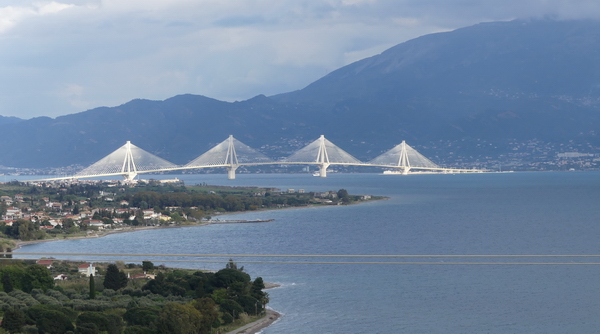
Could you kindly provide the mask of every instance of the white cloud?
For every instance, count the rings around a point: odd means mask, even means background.
[[[600,18],[600,2],[593,0],[508,0],[500,1],[478,0],[247,0],[228,1],[216,0],[91,0],[23,1],[4,1],[4,7],[0,7],[0,92],[0,114],[27,118],[42,115],[54,116],[80,111],[84,108],[117,105],[135,98],[164,99],[177,94],[193,93],[230,101],[246,99],[259,94],[270,95],[300,89],[331,71],[357,60],[379,53],[396,44],[428,33],[453,29],[484,21],[505,20],[521,17]]]
[[[10,6],[5,7],[0,7],[0,33],[6,32],[11,28],[15,26],[18,22],[27,16],[31,15],[35,12],[28,8],[16,7]]]
[[[60,92],[61,95],[68,98],[75,96],[79,96],[83,95],[84,88],[80,85],[74,84],[67,84],[65,88]]]
[[[5,32],[14,27],[21,22],[33,17],[54,14],[64,10],[75,6],[76,5],[57,2],[54,1],[50,2],[35,2],[30,5],[24,6],[12,6],[0,7],[0,33]]]
[[[60,3],[52,1],[53,2],[45,2],[47,3],[39,2],[33,4],[37,7],[37,12],[41,15],[54,14],[66,9],[76,6],[74,4],[70,4]]]

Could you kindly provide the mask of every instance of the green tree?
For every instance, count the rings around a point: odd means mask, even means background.
[[[176,222],[181,222],[185,220],[178,212],[173,212],[170,216],[173,221]]]
[[[347,190],[343,189],[339,189],[337,193],[338,198],[342,201],[343,204],[347,204],[350,203],[351,200]]]
[[[106,314],[107,320],[108,318],[109,323],[107,331],[110,334],[121,334],[123,330],[124,325],[122,317],[116,314]]]
[[[194,300],[191,305],[198,310],[202,315],[202,322],[199,331],[200,334],[205,334],[210,333],[211,329],[215,323],[217,323],[219,316],[219,314],[216,308],[217,306],[213,300],[207,296],[203,298]]]
[[[202,315],[199,311],[189,304],[167,303],[163,308],[159,316],[157,324],[158,333],[163,334],[192,334],[198,332],[202,324]]]
[[[227,299],[228,295],[227,294],[227,290],[223,288],[221,288],[213,291],[212,295],[211,293],[211,298],[218,304],[220,304],[223,300]]]
[[[155,331],[147,327],[140,326],[136,325],[137,326],[130,326],[126,327],[123,333],[126,334],[155,334]]]
[[[62,220],[62,225],[64,229],[69,229],[75,227],[75,223],[74,222],[71,218],[67,218]]]
[[[68,317],[63,313],[59,311],[55,310],[48,310],[43,313],[41,318],[37,320],[36,324],[41,333],[56,334],[60,334],[65,333],[68,331],[72,331],[75,329],[72,323]]]
[[[269,302],[269,298],[268,293],[264,292],[265,286],[262,277],[257,277],[252,284],[250,288],[250,295],[254,298],[258,300],[260,304],[259,309],[261,312],[263,307]]]
[[[13,287],[11,279],[10,274],[11,273],[7,272],[2,275],[2,279],[3,291],[7,293],[9,293],[13,291]]]
[[[20,309],[16,308],[10,308],[5,311],[0,327],[5,329],[10,333],[20,333],[21,329],[26,323],[26,317],[24,313]]]
[[[103,286],[108,289],[119,290],[119,289],[127,286],[127,277],[123,271],[119,271],[118,267],[114,264],[109,264],[107,268],[104,281]]]
[[[238,270],[232,269],[220,269],[215,275],[216,282],[218,287],[222,287],[226,288],[230,286],[233,282],[241,282],[246,284],[250,282],[250,276],[247,274]]]
[[[91,299],[95,299],[96,293],[94,278],[94,276],[92,273],[89,278],[89,298]]]
[[[258,296],[262,296],[263,291],[261,290],[265,289],[264,281],[263,281],[262,277],[258,277],[253,281],[251,289],[251,294],[256,297]]]
[[[100,332],[97,325],[96,325],[92,323],[85,323],[78,325],[75,334],[99,334]]]
[[[10,281],[10,286],[14,291],[14,289],[23,290],[23,284],[26,279],[27,274],[24,267],[20,265],[8,265],[0,268],[1,273],[3,278],[3,283]]]
[[[134,307],[124,312],[123,319],[127,322],[128,326],[140,326],[149,327],[157,322],[160,311],[158,309],[149,307]]]
[[[12,238],[16,238],[20,239],[24,241],[33,240],[35,237],[36,227],[31,221],[23,219],[19,219],[14,222],[12,226],[8,226],[4,231],[6,235]]]
[[[84,324],[95,324],[100,332],[106,332],[109,334],[121,334],[123,325],[121,317],[114,314],[107,314],[100,312],[92,312],[88,311],[86,312],[82,312],[78,317],[76,323],[78,328]]]
[[[150,261],[142,261],[142,268],[144,272],[147,272],[154,269],[154,264]]]
[[[221,312],[227,313],[233,316],[234,320],[235,319],[239,318],[240,314],[244,312],[244,311],[241,305],[235,301],[231,299],[226,299],[221,302],[220,307]]]
[[[62,313],[71,321],[75,321],[79,312],[67,307],[41,304],[37,304],[30,307],[26,311],[27,315],[32,321],[37,322],[38,320],[48,316],[45,315],[46,312],[51,311],[58,311]]]
[[[34,264],[30,265],[26,268],[26,275],[24,279],[23,286],[23,291],[30,292],[34,289],[41,289],[45,291],[50,288],[54,287],[54,280],[50,272],[45,266]]]
[[[262,306],[258,300],[251,296],[247,295],[243,295],[239,297],[236,300],[244,310],[245,313],[250,314],[255,314],[255,315],[259,314],[262,310]]]
[[[226,265],[225,269],[231,269],[241,271],[245,270],[243,266],[238,268],[237,264],[230,258],[227,264]]]
[[[249,287],[247,283],[243,282],[233,282],[228,286],[227,291],[229,297],[235,300],[239,297],[248,293],[249,291]]]

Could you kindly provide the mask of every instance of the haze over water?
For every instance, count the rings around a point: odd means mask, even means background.
[[[600,224],[600,172],[570,173],[514,173],[498,174],[385,176],[373,174],[330,174],[327,179],[306,175],[240,174],[236,180],[227,180],[225,175],[193,175],[177,176],[188,184],[200,183],[301,189],[316,191],[346,189],[352,194],[389,195],[389,200],[354,205],[245,213],[229,217],[237,219],[275,219],[270,223],[250,224],[227,224],[164,229],[112,235],[97,239],[62,241],[25,246],[21,252],[210,254],[303,254],[398,255],[580,255],[599,254]],[[593,258],[427,258],[259,258],[233,258],[254,277],[261,276],[267,281],[282,284],[281,288],[270,290],[270,307],[284,314],[282,318],[263,333],[594,333],[600,330],[600,265],[390,264],[245,264],[244,260],[411,262],[483,262],[488,263],[547,262],[576,263],[599,261]],[[152,262],[201,269],[220,269],[225,262],[217,264],[191,263],[170,263],[166,259]]]

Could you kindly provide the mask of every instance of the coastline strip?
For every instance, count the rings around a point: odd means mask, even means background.
[[[273,310],[266,309],[266,315],[262,318],[254,322],[245,325],[232,331],[225,333],[226,334],[254,334],[258,333],[263,329],[269,326],[281,317],[281,314]]]

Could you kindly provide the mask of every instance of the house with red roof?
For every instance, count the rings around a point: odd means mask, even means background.
[[[36,263],[37,264],[45,266],[47,269],[51,269],[54,261],[53,260],[45,259],[40,259],[42,260],[37,260]]]
[[[97,268],[94,267],[93,264],[89,263],[84,263],[78,266],[78,271],[79,273],[88,277],[91,275],[97,276]]]

